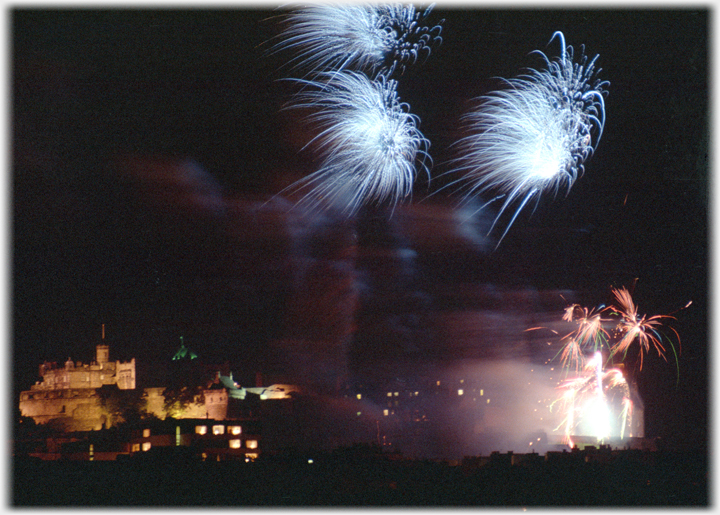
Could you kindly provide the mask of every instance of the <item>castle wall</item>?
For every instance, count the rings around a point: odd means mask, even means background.
[[[228,394],[226,389],[219,389],[215,390],[204,390],[205,406],[208,418],[216,420],[224,420],[227,418],[228,398]]]
[[[135,357],[131,361],[126,363],[116,362],[116,378],[118,389],[135,389],[136,385],[135,364]]]
[[[91,389],[69,389],[65,390],[43,391],[34,390],[22,392],[19,405],[20,411],[23,416],[32,417],[36,423],[43,424],[55,419],[60,419],[70,430],[97,430],[102,429],[106,419],[102,408],[100,399],[95,391]]]
[[[115,384],[115,362],[110,363],[86,365],[80,364],[80,366],[69,371],[70,383],[70,388],[99,388],[106,384]]]
[[[120,362],[111,362],[84,364],[80,362],[76,364],[69,361],[63,368],[51,368],[51,364],[41,365],[40,372],[43,378],[42,382],[33,386],[32,389],[45,390],[76,389],[89,388],[99,388],[105,385],[117,384],[119,389],[135,389],[136,385],[135,358],[126,363]]]
[[[164,397],[163,395],[164,387],[155,387],[151,388],[147,388],[144,390],[147,403],[146,408],[146,412],[157,417],[163,421],[166,417],[166,413],[164,409]]]
[[[168,415],[164,408],[165,398],[163,394],[165,387],[154,387],[144,389],[146,401],[147,401],[146,409],[146,413],[157,417],[163,421]],[[200,419],[205,418],[209,418],[207,407],[207,399],[205,403],[195,402],[189,404],[180,414],[176,414],[174,418],[182,419],[195,418]]]

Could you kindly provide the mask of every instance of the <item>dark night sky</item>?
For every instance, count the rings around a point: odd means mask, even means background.
[[[400,208],[390,222],[370,209],[349,236],[347,223],[297,217],[291,227],[281,222],[282,198],[263,210],[257,206],[314,167],[312,152],[298,152],[313,134],[294,114],[281,110],[291,90],[283,64],[286,55],[267,55],[263,44],[279,32],[273,12],[256,10],[100,11],[16,9],[12,11],[12,322],[15,389],[26,388],[35,381],[39,361],[90,360],[104,322],[113,358],[154,362],[174,353],[181,336],[209,360],[253,363],[267,368],[267,355],[287,353],[294,338],[335,331],[334,339],[356,334],[349,356],[363,354],[383,359],[415,351],[432,353],[433,341],[420,318],[463,299],[440,295],[458,285],[489,284],[504,288],[574,291],[591,306],[611,302],[609,286],[635,286],[635,299],[644,314],[666,314],[694,301],[673,323],[681,336],[680,383],[676,389],[675,363],[649,358],[637,380],[646,403],[646,433],[675,441],[704,439],[707,417],[708,195],[708,11],[696,10],[611,10],[433,11],[432,21],[443,19],[442,45],[399,77],[399,95],[419,117],[435,164],[432,183],[418,181],[412,206]],[[567,43],[600,55],[601,77],[610,81],[605,129],[600,145],[568,195],[543,199],[535,212],[521,214],[497,251],[458,240],[452,195],[443,193],[417,203],[447,182],[449,147],[460,135],[459,118],[477,97],[499,87],[498,77],[510,78],[542,63],[531,51],[539,49],[556,56],[557,42],[546,45],[555,30],[564,31]],[[373,311],[394,310],[411,343],[397,337],[401,351],[361,347],[372,342]],[[383,258],[386,249],[411,249],[415,256],[409,280],[395,262]],[[348,294],[345,283],[356,276],[342,266],[356,261],[363,285],[375,293]],[[314,359],[336,360],[321,355],[338,351],[330,347],[307,350]],[[301,289],[310,287],[318,302],[305,300]]]

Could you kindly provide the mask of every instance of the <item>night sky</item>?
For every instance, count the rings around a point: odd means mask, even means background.
[[[441,313],[481,306],[499,311],[535,309],[542,297],[541,323],[562,316],[562,291],[589,308],[612,302],[610,287],[632,287],[641,314],[669,314],[692,302],[672,323],[682,339],[679,384],[673,356],[666,362],[651,352],[635,375],[645,403],[646,433],[680,447],[705,446],[708,390],[708,11],[699,10],[469,10],[435,9],[429,22],[442,22],[442,43],[397,78],[399,96],[421,120],[420,129],[431,142],[432,180],[419,176],[411,203],[398,207],[392,216],[381,207],[362,210],[354,220],[290,209],[297,198],[273,195],[318,167],[317,156],[303,147],[315,134],[296,111],[282,110],[293,92],[286,54],[266,52],[280,28],[275,12],[255,10],[11,10],[12,123],[12,362],[16,392],[35,383],[40,361],[91,360],[104,323],[112,359],[138,358],[138,372],[152,374],[152,364],[169,360],[181,339],[208,362],[231,362],[235,376],[252,382],[255,370],[329,382],[377,366],[465,357],[467,351],[444,332]],[[476,98],[501,86],[501,81],[543,64],[535,49],[557,56],[558,42],[547,43],[556,30],[564,31],[567,43],[599,57],[600,77],[610,81],[603,138],[569,195],[548,196],[520,215],[496,251],[497,232],[484,236],[495,207],[467,219],[473,211],[457,211],[449,174],[453,143],[463,135],[460,119]],[[492,291],[519,292],[517,304],[503,305],[511,295],[493,295]]]

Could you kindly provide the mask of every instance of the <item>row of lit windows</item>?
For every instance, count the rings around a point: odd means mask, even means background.
[[[233,435],[238,435],[242,433],[242,427],[238,425],[227,426],[227,433]],[[225,434],[225,425],[212,425],[212,435],[220,435]],[[208,426],[204,425],[199,425],[195,427],[195,433],[201,435],[207,434],[208,430]],[[151,434],[151,430],[147,428],[143,430],[143,437],[148,438]]]
[[[142,445],[140,443],[136,443],[132,444],[131,452],[137,452],[141,450],[142,448],[142,451],[146,451],[150,450],[151,446],[151,442],[143,442]]]
[[[229,442],[229,448],[236,449],[241,448],[241,439],[230,439]],[[246,448],[251,449],[258,449],[258,440],[246,440]]]
[[[212,425],[212,435],[218,435],[225,434],[225,425]],[[242,433],[242,427],[236,425],[234,426],[227,426],[227,433],[233,435],[238,435]],[[195,427],[195,433],[200,435],[204,435],[208,433],[208,426],[203,425],[199,425]]]
[[[386,392],[386,396],[391,398],[399,396],[399,392]],[[418,391],[411,392],[408,393],[410,397],[416,396],[414,397],[420,396]],[[464,394],[464,389],[458,389],[458,395],[461,396]],[[362,399],[362,394],[359,393],[355,395],[357,399],[360,400]],[[480,396],[484,396],[484,389],[479,389]],[[438,381],[436,385],[440,385],[440,381]],[[464,383],[464,379],[459,382]]]
[[[132,444],[132,452],[137,452],[141,450],[146,451],[150,450],[152,446],[151,442],[142,442],[142,444],[138,443]],[[242,443],[241,439],[232,439],[228,441],[229,448],[234,449],[238,449],[242,447]],[[258,449],[258,440],[246,440],[246,448],[251,449]]]
[[[253,461],[257,459],[259,455],[256,453],[245,453],[245,462],[249,462]],[[203,453],[202,452],[201,457],[203,461],[206,461],[208,457],[207,453]],[[220,455],[216,456],[217,461],[220,461]],[[309,460],[310,463],[313,460]]]

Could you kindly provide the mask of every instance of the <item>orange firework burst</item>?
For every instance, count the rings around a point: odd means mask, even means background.
[[[595,314],[594,309],[589,310],[576,304],[566,307],[562,319],[569,322],[575,320],[578,325],[576,330],[562,338],[561,341],[569,339],[562,349],[561,356],[561,361],[565,367],[569,368],[574,364],[576,372],[582,367],[584,362],[584,355],[591,347],[594,352],[603,345],[601,343],[607,340],[608,334],[602,327],[603,320],[599,312]]]
[[[651,344],[657,351],[659,356],[666,360],[665,355],[665,348],[661,342],[662,336],[658,329],[661,325],[661,319],[676,319],[668,315],[658,315],[650,317],[638,315],[638,308],[634,303],[630,294],[626,288],[612,289],[616,299],[618,306],[612,306],[622,318],[616,327],[623,335],[621,339],[610,348],[610,356],[621,353],[625,356],[629,347],[634,341],[638,342],[640,353],[640,371],[642,369],[644,354],[650,350]],[[680,341],[679,336],[675,329],[670,328],[678,338],[678,344]],[[668,340],[674,353],[675,351],[672,342]]]

